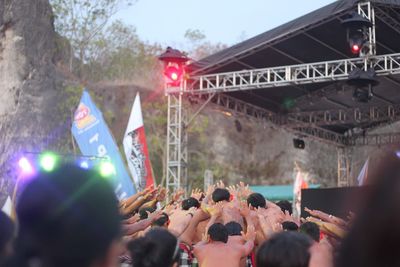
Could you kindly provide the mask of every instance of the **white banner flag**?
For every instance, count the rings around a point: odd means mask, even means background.
[[[154,186],[154,181],[151,168],[147,146],[140,101],[140,97],[138,92],[135,98],[126,130],[123,141],[124,150],[129,169],[132,176],[135,184],[138,190],[142,190],[145,188]]]

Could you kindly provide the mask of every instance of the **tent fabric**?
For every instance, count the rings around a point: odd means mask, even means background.
[[[340,15],[344,15],[354,8],[360,0],[340,0],[307,14],[268,31],[251,38],[226,49],[209,56],[197,62],[191,64],[188,69],[194,74],[205,74],[212,73],[212,68],[218,65],[222,65],[231,59],[242,57],[254,52],[258,49],[262,48],[277,42],[293,35],[299,34],[302,31],[334,18]],[[400,6],[400,1],[399,0],[370,0],[379,4]]]
[[[293,199],[293,185],[264,185],[260,186],[250,186],[250,189],[254,192],[262,194],[265,198],[271,201],[276,201],[287,200],[292,201]],[[312,184],[308,186],[311,189],[319,188],[321,186],[318,184]]]

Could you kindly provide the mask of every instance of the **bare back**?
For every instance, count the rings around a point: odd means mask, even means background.
[[[221,242],[213,242],[203,245],[199,246],[195,246],[194,251],[195,256],[198,260],[200,267],[240,267],[240,259],[246,255],[244,249],[238,249],[238,246],[234,246]]]

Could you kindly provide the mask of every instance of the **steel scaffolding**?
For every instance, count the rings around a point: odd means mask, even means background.
[[[182,186],[186,186],[187,180],[187,134],[185,122],[186,120],[185,111],[182,107],[182,94],[168,94],[168,103],[167,136],[167,150],[166,169],[167,167],[166,176],[166,187],[170,190],[175,190]]]
[[[370,2],[363,2],[358,4],[358,13],[371,21],[372,25],[368,30],[369,50],[368,54],[358,58],[347,58],[329,61],[282,66],[185,77],[185,80],[180,87],[167,87],[166,92],[168,99],[167,162],[166,180],[168,188],[173,190],[182,186],[187,187],[187,129],[188,125],[205,105],[209,102],[220,106],[237,114],[241,114],[262,121],[266,121],[300,136],[309,136],[315,139],[332,144],[338,147],[338,186],[346,186],[350,184],[351,163],[350,148],[354,146],[369,145],[380,145],[400,142],[400,133],[391,133],[375,135],[365,135],[361,134],[348,136],[324,129],[322,126],[351,123],[376,122],[390,122],[400,119],[400,105],[392,105],[371,107],[367,109],[349,108],[334,110],[306,112],[297,112],[281,115],[265,109],[231,97],[225,93],[240,91],[301,85],[302,84],[318,83],[347,80],[350,72],[357,68],[364,70],[373,69],[379,77],[400,74],[400,53],[381,55],[376,55],[375,11]],[[205,102],[196,114],[188,120],[183,109],[182,96],[196,97]],[[383,16],[390,17],[384,8],[379,7],[376,12]],[[399,27],[394,19],[387,23],[397,31]]]

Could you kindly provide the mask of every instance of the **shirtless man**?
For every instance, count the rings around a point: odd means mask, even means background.
[[[240,259],[250,254],[253,248],[255,235],[254,228],[250,226],[246,234],[243,234],[243,238],[247,241],[242,245],[239,243],[235,245],[228,243],[228,232],[225,226],[219,223],[215,223],[208,228],[206,239],[194,245],[194,253],[199,263],[199,267],[240,267]]]
[[[168,227],[168,231],[169,230],[179,237],[186,229],[187,228],[190,221],[194,215],[194,211],[201,206],[198,200],[192,197],[189,198],[184,200],[183,200],[181,205],[181,209],[176,209],[171,212],[170,217],[170,223]]]
[[[238,222],[230,222],[225,225],[225,226],[228,232],[228,244],[234,246],[241,246],[245,244],[246,242],[241,234],[243,230],[240,224],[236,223]],[[240,267],[246,267],[246,261],[249,256],[245,257],[242,257],[240,261]]]
[[[221,217],[221,221],[224,225],[225,224],[231,221],[235,221],[238,222],[243,228],[244,224],[243,219],[239,211],[239,207],[237,207],[236,203],[231,203],[230,200],[230,193],[227,189],[223,188],[216,188],[212,194],[212,199],[214,203],[217,203],[221,202],[223,206],[223,208]]]

